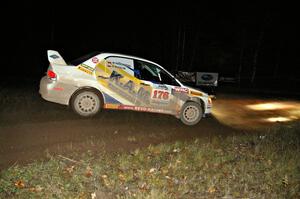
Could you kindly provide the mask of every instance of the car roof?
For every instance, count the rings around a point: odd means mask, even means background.
[[[151,63],[155,65],[156,65],[161,68],[165,71],[171,76],[176,79],[174,76],[160,65],[156,63],[146,59],[135,56],[122,54],[118,53],[102,52],[98,54],[98,58],[103,59],[104,59],[110,56],[114,56],[118,57],[129,58],[147,62]],[[183,84],[179,81],[178,81],[181,86]]]
[[[159,66],[159,67],[163,67],[158,64],[154,62],[140,57],[129,55],[117,53],[103,52],[101,53],[98,55],[102,57],[100,58],[105,58],[107,57],[114,56],[126,58],[136,59],[141,61],[145,61]]]

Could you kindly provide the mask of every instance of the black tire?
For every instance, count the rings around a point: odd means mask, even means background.
[[[191,126],[196,124],[202,119],[203,115],[203,110],[200,104],[195,102],[187,102],[182,106],[180,114],[180,120],[186,125],[187,125]]]
[[[102,104],[102,99],[97,92],[91,89],[84,89],[77,91],[72,97],[70,101],[70,105],[75,113],[83,117],[91,117],[95,115],[100,111]]]

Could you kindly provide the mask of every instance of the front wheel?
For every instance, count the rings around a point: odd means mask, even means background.
[[[203,114],[203,109],[202,111],[201,105],[195,102],[187,102],[182,106],[180,114],[180,120],[185,124],[190,126],[193,125],[197,124],[202,118]]]
[[[74,95],[71,100],[70,104],[75,113],[76,113],[81,116],[86,117],[90,117],[98,113],[101,107],[101,101],[99,95],[95,92],[91,90],[84,89],[74,94]]]

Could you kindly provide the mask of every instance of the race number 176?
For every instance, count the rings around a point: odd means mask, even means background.
[[[153,95],[152,99],[153,97],[153,99],[168,100],[169,98],[169,92],[164,91],[160,90],[154,90]]]

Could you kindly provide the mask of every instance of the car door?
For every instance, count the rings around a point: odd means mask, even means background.
[[[152,107],[158,109],[168,109],[166,110],[174,109],[174,105],[175,105],[172,93],[172,89],[178,84],[168,73],[158,66],[154,64],[145,61],[135,60],[134,65],[135,77],[141,80],[139,91],[143,92],[138,92],[137,99],[142,101],[145,106]],[[143,93],[146,92],[146,95]]]
[[[116,103],[116,99],[121,105],[134,105],[136,100],[136,93],[137,85],[139,85],[139,81],[134,77],[133,66],[133,59],[115,56],[105,57],[105,63],[99,65],[96,69],[96,73],[98,78],[98,82],[107,89],[107,93],[115,100],[108,100],[111,98],[107,97],[106,101],[109,103]]]

